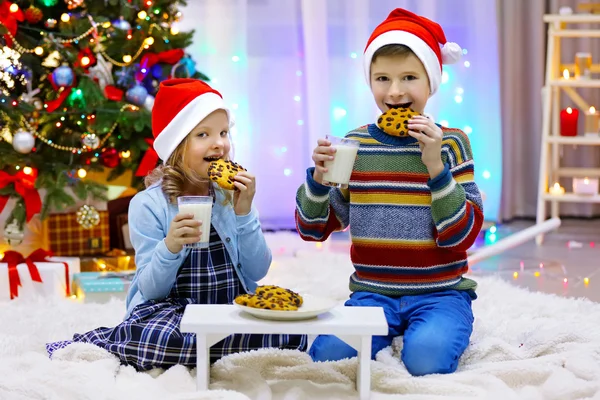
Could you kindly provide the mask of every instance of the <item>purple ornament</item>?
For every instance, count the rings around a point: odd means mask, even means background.
[[[137,85],[130,89],[126,93],[126,99],[130,102],[136,105],[141,106],[143,105],[146,99],[148,92],[146,88],[140,85]]]
[[[71,68],[67,66],[62,66],[57,68],[52,72],[52,76],[55,84],[61,87],[70,86],[73,84],[74,76],[73,72]]]

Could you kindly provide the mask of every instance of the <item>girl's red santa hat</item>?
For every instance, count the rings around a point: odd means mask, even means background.
[[[440,25],[430,20],[398,7],[376,28],[369,39],[364,52],[364,68],[367,80],[370,86],[370,71],[371,63],[374,53],[381,47],[392,44],[401,44],[410,48],[421,61],[429,77],[431,94],[436,92],[441,82],[442,64],[450,64],[458,61],[462,55],[462,50],[458,44],[447,42],[444,32]]]
[[[155,99],[152,115],[152,129],[155,139],[153,147],[161,159],[166,162],[175,149],[200,122],[214,111],[221,109],[227,112],[230,129],[234,124],[233,117],[230,111],[225,105],[220,93],[201,80],[186,78],[178,78],[162,81]]]

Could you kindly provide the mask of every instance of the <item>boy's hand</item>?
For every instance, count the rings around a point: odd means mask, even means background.
[[[315,169],[313,175],[313,179],[321,185],[323,181],[323,173],[327,172],[327,168],[324,166],[324,162],[327,161],[333,160],[336,149],[333,147],[331,147],[331,142],[326,139],[318,139],[318,146],[314,149],[313,153],[312,158],[315,164]]]
[[[165,244],[169,251],[174,254],[179,253],[183,248],[183,244],[189,244],[198,242],[201,238],[200,228],[202,224],[201,221],[194,220],[194,214],[184,214],[180,213],[175,216],[171,224],[165,240]]]
[[[246,215],[250,213],[253,199],[256,189],[255,176],[246,171],[240,171],[232,178],[235,180],[234,185],[237,190],[234,191],[234,210],[236,215]]]
[[[438,176],[444,169],[441,157],[441,146],[443,134],[441,129],[431,120],[424,116],[419,115],[413,117],[408,123],[409,135],[418,140],[422,154],[421,158],[423,163],[427,167],[429,174],[432,179]]]

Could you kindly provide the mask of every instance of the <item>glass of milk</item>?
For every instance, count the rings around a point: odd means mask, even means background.
[[[324,166],[328,169],[323,175],[323,184],[330,186],[342,188],[347,188],[356,158],[360,142],[357,140],[337,137],[327,134],[326,139],[331,142],[331,146],[335,148],[334,159],[330,161],[325,161]]]
[[[210,235],[211,217],[213,201],[212,196],[181,196],[177,198],[178,202],[178,207],[179,213],[188,213],[194,215],[194,219],[202,222],[200,229],[201,233],[201,237],[199,242],[184,245],[184,247],[199,248],[207,248],[209,245]]]

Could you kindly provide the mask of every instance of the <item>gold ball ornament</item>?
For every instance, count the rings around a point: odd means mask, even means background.
[[[77,222],[85,229],[90,229],[99,224],[100,222],[100,215],[98,211],[95,207],[88,205],[84,205],[77,211],[76,216]]]

